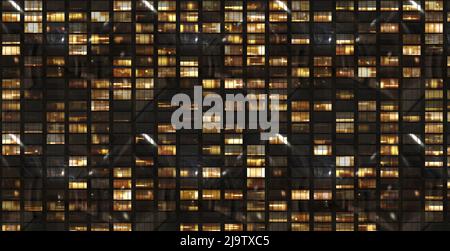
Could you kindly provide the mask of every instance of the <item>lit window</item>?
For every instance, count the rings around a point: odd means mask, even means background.
[[[292,112],[292,122],[308,122],[310,121],[309,112]]]
[[[330,102],[324,102],[320,101],[322,102],[315,102],[314,105],[314,110],[317,111],[332,111],[332,103]]]
[[[247,168],[247,177],[250,178],[264,178],[265,176],[265,168]]]
[[[399,64],[399,58],[395,56],[384,56],[382,57],[381,58],[381,62],[380,62],[382,66],[398,66]],[[419,52],[420,54],[420,50],[419,48]]]
[[[85,156],[71,156],[69,159],[69,167],[83,167],[87,166],[87,157]]]
[[[39,0],[35,1],[30,1],[26,0],[25,2],[24,0],[25,6],[25,11],[42,11],[42,1]]]
[[[114,3],[114,11],[131,11],[132,9],[132,5],[131,1],[121,1],[115,0]]]
[[[353,55],[354,51],[354,49],[353,45],[336,45],[336,55],[340,56],[345,55]]]
[[[109,12],[91,12],[91,22],[108,22],[109,20]]]
[[[385,144],[398,144],[398,136],[394,135],[381,135],[380,142],[380,143]]]
[[[20,146],[18,145],[3,145],[2,148],[2,155],[8,156],[11,155],[20,155]]]
[[[247,24],[247,32],[250,33],[264,33],[265,31],[265,24],[263,23],[251,23]]]
[[[20,55],[20,46],[3,46],[2,49],[2,54],[3,56],[16,55]]]
[[[180,193],[180,199],[183,200],[197,200],[198,198],[198,191],[196,190],[181,190]]]
[[[73,181],[69,182],[69,189],[87,189],[87,182],[85,181]]]
[[[87,45],[70,45],[69,48],[69,55],[87,55]]]
[[[359,67],[358,70],[358,77],[365,78],[375,78],[377,73],[376,67]]]
[[[201,82],[203,83],[203,88],[208,89],[213,89],[220,88],[220,80],[216,79],[205,79]]]
[[[180,77],[198,77],[198,68],[196,67],[181,67],[180,72]]]
[[[243,80],[241,79],[225,79],[225,88],[228,89],[239,89],[243,88],[244,84]]]
[[[114,201],[113,206],[113,210],[116,211],[131,211],[132,209],[132,205],[131,201]]]
[[[69,15],[69,21],[74,22],[80,22],[85,21],[87,20],[87,16],[86,14],[88,13],[80,12],[70,12]]]
[[[425,26],[425,32],[428,33],[443,33],[443,24],[441,23],[426,23]]]
[[[203,33],[220,33],[221,29],[221,24],[219,23],[203,23],[202,29]]]
[[[398,33],[399,31],[399,25],[395,23],[382,23],[380,26],[380,31],[384,33]]]
[[[354,133],[354,124],[352,123],[336,123],[336,133]]]
[[[336,2],[336,10],[339,11],[353,11],[354,9],[354,1],[343,1],[341,0]]]
[[[113,174],[114,176],[114,178],[130,178],[131,176],[131,169],[129,168],[114,168]]]
[[[202,199],[205,200],[220,200],[221,196],[220,195],[220,190],[203,190],[202,193]]]
[[[158,1],[158,11],[175,11],[176,9],[176,1]]]
[[[380,10],[383,11],[398,11],[399,9],[399,5],[397,1],[381,1],[381,5]]]
[[[241,12],[225,12],[225,22],[243,22],[243,13]]]
[[[403,1],[403,11],[417,11],[421,10],[421,5],[416,2],[412,1]]]
[[[161,155],[176,155],[176,146],[170,145],[159,145],[158,148],[158,154]]]
[[[114,223],[113,226],[113,231],[132,231],[132,225],[129,223]]]
[[[398,155],[399,151],[398,150],[398,146],[396,145],[382,145],[380,148],[380,154],[383,155]]]
[[[332,20],[332,12],[315,12],[314,15],[314,21],[317,22],[331,22]]]
[[[434,0],[434,1],[427,0],[426,2],[425,0],[425,10],[428,11],[442,11],[444,6],[443,1],[438,1]]]
[[[444,209],[443,202],[441,201],[426,201],[425,204],[425,208],[424,210],[428,212],[436,212],[443,211]]]
[[[332,192],[330,191],[315,191],[314,194],[314,200],[331,200],[332,198]]]
[[[287,209],[287,203],[284,201],[273,201],[269,203],[269,210],[272,211],[286,211]]]
[[[332,147],[329,145],[315,145],[314,148],[314,155],[331,155],[332,153]]]
[[[20,22],[21,20],[21,18],[20,13],[11,13],[3,12],[2,15],[2,21],[5,22]]]
[[[20,209],[20,201],[2,201],[2,210],[5,211],[19,211]]]
[[[292,12],[292,22],[308,22],[310,21],[310,17],[309,12]]]
[[[404,67],[403,70],[403,77],[406,78],[416,78],[421,76],[421,69],[418,67]]]
[[[221,176],[220,168],[203,168],[202,174],[203,178],[220,178]]]
[[[257,46],[247,46],[247,55],[250,56],[264,56],[265,54],[265,46],[261,45]]]
[[[47,22],[64,22],[65,18],[65,13],[63,12],[48,12],[47,15]]]
[[[302,77],[306,78],[310,76],[310,72],[309,68],[301,67],[299,68],[293,68],[292,71],[292,75],[296,77]]]
[[[398,88],[399,86],[399,80],[397,79],[382,79],[381,82],[380,87],[384,89],[391,88]]]
[[[341,167],[347,167],[354,166],[354,157],[352,156],[338,156],[340,157],[336,157],[336,166]]]
[[[24,26],[24,32],[27,33],[42,33],[42,23],[25,23]]]
[[[116,200],[131,200],[132,198],[132,194],[131,190],[114,190],[113,199]]]
[[[309,200],[310,198],[310,191],[308,190],[292,190],[291,193],[291,199],[294,200]]]
[[[358,1],[358,10],[361,11],[376,11],[377,9],[377,1],[369,1],[366,0],[362,1]]]
[[[403,46],[403,55],[412,55],[410,56],[415,55],[420,56],[421,54],[421,46]]]

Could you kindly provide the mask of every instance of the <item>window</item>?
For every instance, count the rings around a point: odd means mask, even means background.
[[[243,22],[243,16],[242,12],[225,12],[225,22]]]
[[[443,9],[443,1],[425,1],[425,10],[428,11],[442,11]]]
[[[114,190],[113,197],[114,200],[131,200],[132,198],[132,194],[131,190]]]
[[[331,200],[332,198],[332,192],[330,191],[317,191],[315,192],[314,193],[314,200]]]
[[[349,167],[354,165],[354,157],[352,156],[338,156],[340,157],[336,157],[336,166],[339,167]]]
[[[69,21],[74,22],[86,21],[87,20],[87,16],[86,14],[88,13],[78,12],[70,12],[69,15]]]
[[[376,1],[360,1],[362,0],[358,1],[358,10],[361,11],[376,11],[377,9],[377,5]]]
[[[180,199],[183,200],[197,200],[198,198],[198,191],[196,190],[181,190],[180,193]]]
[[[385,88],[398,88],[399,86],[399,80],[397,79],[382,79],[381,82],[380,87],[384,89]]]
[[[69,158],[69,166],[72,167],[83,167],[87,166],[87,157],[85,156],[74,156]]]
[[[381,5],[380,10],[383,11],[398,11],[399,9],[399,3],[396,1],[381,1]]]
[[[314,148],[314,155],[331,155],[332,153],[332,149],[330,145],[315,145]]]
[[[293,12],[292,15],[292,22],[309,22],[310,20],[310,16],[309,12]]]
[[[421,69],[417,67],[404,67],[403,70],[403,77],[406,78],[410,78],[414,77],[416,78],[421,76]]]
[[[202,29],[204,33],[220,33],[221,28],[221,24],[219,23],[203,23],[203,27]]]
[[[443,33],[443,24],[441,23],[426,23],[425,26],[425,32],[428,33]]]
[[[20,22],[21,20],[21,18],[20,13],[13,13],[3,12],[2,15],[2,21],[5,22]]]
[[[314,15],[314,21],[317,22],[331,22],[332,20],[332,13],[330,12],[315,12]]]
[[[377,71],[375,67],[359,67],[358,70],[358,77],[365,78],[372,78],[376,77]]]
[[[410,56],[416,55],[420,56],[421,54],[421,46],[403,46],[403,55],[412,55]]]
[[[250,178],[264,178],[265,176],[265,169],[263,168],[247,168],[247,177]]]
[[[336,55],[353,55],[354,53],[354,46],[352,45],[337,45],[336,48]]]
[[[87,189],[87,182],[85,181],[70,181],[69,184],[69,189]]]
[[[42,11],[42,1],[30,1],[26,0],[25,2],[24,0],[25,11]]]
[[[64,22],[65,18],[65,13],[63,12],[48,12],[47,15],[47,22]]]
[[[75,56],[79,55],[80,56],[87,55],[87,45],[70,45],[69,48],[69,55]]]
[[[168,145],[164,145],[162,146],[158,146],[158,154],[163,155],[176,155],[176,147],[174,146]]]
[[[309,200],[310,198],[310,191],[308,190],[292,190],[291,195],[292,200]]]
[[[336,10],[339,11],[353,11],[354,9],[354,1],[348,1],[350,0],[343,1],[341,0],[336,2]]]
[[[113,6],[114,11],[130,11],[132,10],[131,5],[131,1],[122,1],[114,0],[114,8]]]
[[[203,178],[219,178],[221,177],[221,173],[220,168],[203,168],[202,174]]]
[[[203,190],[202,193],[202,199],[205,200],[220,200],[221,196],[220,195],[220,190]]]
[[[380,31],[384,33],[397,33],[399,32],[399,28],[398,24],[394,23],[382,23],[380,26]]]
[[[2,49],[2,55],[5,56],[16,55],[20,55],[20,46],[3,46]]]
[[[109,12],[91,12],[91,21],[94,22],[108,22],[109,20]]]
[[[42,33],[42,23],[25,23],[24,26],[24,32],[27,33]]]
[[[127,178],[131,177],[131,169],[129,168],[114,168],[113,173],[114,177],[117,178]]]
[[[310,121],[309,112],[293,112],[292,115],[292,122],[308,122]]]
[[[310,73],[309,68],[300,67],[298,68],[293,68],[292,71],[292,75],[296,77],[309,77]]]
[[[314,110],[317,111],[331,111],[332,109],[332,104],[329,102],[316,102],[314,105]]]

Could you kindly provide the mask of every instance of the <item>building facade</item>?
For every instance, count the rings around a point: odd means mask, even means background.
[[[448,190],[449,185],[448,90],[450,1],[442,0],[128,0],[1,0],[1,11],[1,111],[0,226],[3,231],[36,230],[112,231],[147,230],[254,231],[258,230],[313,231],[424,230],[447,227],[449,221]],[[268,141],[261,141],[259,130],[237,128],[224,130],[175,130],[171,124],[172,112],[177,108],[170,104],[172,97],[179,93],[191,94],[195,86],[202,86],[205,94],[279,94],[280,104],[269,108],[279,110],[280,133]],[[203,116],[203,121],[210,122],[220,118]],[[252,106],[235,109],[258,109]]]

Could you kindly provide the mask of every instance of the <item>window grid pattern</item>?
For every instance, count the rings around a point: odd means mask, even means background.
[[[259,230],[327,231],[421,230],[448,222],[448,100],[449,34],[450,6],[447,0],[336,0],[251,0],[245,1],[223,0],[94,0],[90,1],[36,0],[3,0],[1,4],[1,115],[0,226],[3,231],[39,230],[107,231],[154,230],[252,231]],[[279,112],[280,134],[267,141],[261,141],[259,130],[239,129],[174,130],[169,122],[174,109],[170,101],[175,94],[186,93],[192,97],[194,86],[202,86],[204,92],[221,94],[280,94]],[[203,122],[218,120],[204,115]]]

